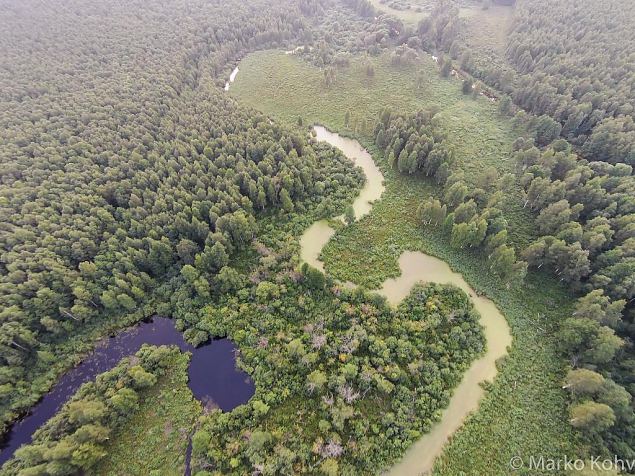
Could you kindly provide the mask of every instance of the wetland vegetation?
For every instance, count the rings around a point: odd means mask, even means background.
[[[89,474],[264,474],[509,475],[511,458],[635,457],[633,323],[635,304],[635,235],[633,15],[627,1],[455,0],[97,1],[37,2],[10,0],[0,6],[1,67],[0,127],[0,419],[5,435],[0,474],[30,476]],[[137,334],[134,346],[123,346],[95,366],[104,337],[132,335],[157,313],[170,330],[168,340]]]

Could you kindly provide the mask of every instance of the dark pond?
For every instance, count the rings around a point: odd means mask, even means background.
[[[247,402],[256,390],[248,375],[235,367],[235,346],[229,339],[218,339],[197,348],[184,341],[182,333],[175,329],[173,320],[162,317],[154,317],[152,321],[142,323],[101,342],[94,351],[77,366],[62,376],[59,382],[34,406],[29,414],[10,429],[0,449],[0,464],[8,460],[21,445],[30,442],[32,434],[58,411],[63,404],[74,394],[83,383],[94,380],[96,376],[116,366],[122,358],[136,353],[143,344],[160,345],[176,345],[183,351],[191,351],[192,355],[188,371],[190,387],[194,396],[205,405],[214,405],[227,412],[239,405]]]

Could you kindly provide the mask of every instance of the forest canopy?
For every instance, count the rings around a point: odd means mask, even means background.
[[[219,14],[226,6],[201,2],[169,8],[162,2],[89,2],[68,11],[48,6],[35,9],[26,2],[11,2],[5,13],[11,22],[2,22],[0,34],[7,51],[2,60],[0,188],[2,222],[0,275],[1,335],[0,409],[5,424],[35,401],[47,386],[33,376],[45,374],[49,382],[70,361],[59,358],[74,352],[57,344],[101,326],[111,327],[116,318],[141,310],[157,287],[187,264],[196,268],[201,288],[227,265],[232,256],[248,247],[257,233],[259,214],[300,212],[311,200],[322,200],[321,212],[328,216],[359,185],[360,177],[334,149],[313,146],[303,133],[272,123],[265,115],[240,107],[216,85],[216,75],[226,71],[229,63],[250,48],[282,45],[304,32],[302,15],[292,13],[296,7],[280,2],[276,8],[259,8],[258,2],[236,3],[229,24]],[[12,34],[20,26],[25,35]]]
[[[635,13],[628,0],[518,0],[504,46],[487,48],[468,41],[479,11],[491,8],[490,1],[392,2],[390,9],[427,11],[415,28],[386,13],[385,3],[366,0],[142,0],[69,0],[63,3],[8,0],[0,6],[0,348],[0,425],[5,431],[101,338],[156,313],[171,317],[189,344],[201,345],[216,337],[229,337],[237,346],[236,360],[257,385],[253,399],[229,412],[207,409],[192,430],[192,467],[201,474],[376,474],[403,455],[406,448],[432,427],[470,363],[487,347],[468,295],[448,285],[418,285],[400,306],[392,309],[379,295],[348,287],[298,260],[298,235],[314,220],[327,218],[338,231],[357,223],[350,203],[365,181],[361,170],[334,148],[314,140],[300,110],[291,122],[244,106],[222,87],[240,60],[253,51],[268,48],[319,71],[317,89],[335,91],[348,80],[366,94],[392,73],[411,82],[401,91],[388,90],[420,105],[434,81],[455,89],[461,111],[437,109],[341,111],[343,133],[357,135],[385,171],[387,193],[416,191],[395,214],[449,256],[468,258],[501,290],[496,304],[509,305],[513,289],[527,277],[552,283],[566,304],[539,335],[522,327],[545,319],[512,317],[515,344],[546,335],[557,342],[543,387],[558,393],[549,415],[564,416],[560,435],[571,431],[583,451],[634,457],[635,217],[635,37]],[[185,366],[188,357],[170,348],[146,348],[82,388],[3,469],[11,475],[89,474],[105,454],[107,438],[115,437],[168,368]],[[482,162],[483,157],[455,157],[457,127],[442,127],[469,114],[502,133],[491,141],[502,163]],[[381,221],[381,238],[392,251],[407,249],[408,236],[389,236],[391,223]],[[370,246],[371,262],[395,264]],[[523,225],[512,231],[510,203]],[[518,373],[518,355],[510,352],[508,366]],[[552,308],[551,294],[535,291]]]
[[[424,47],[435,54],[439,51],[448,53],[458,67],[494,88],[497,94],[508,94],[517,106],[534,115],[550,117],[559,124],[558,134],[573,143],[588,160],[635,165],[635,99],[632,92],[635,85],[635,16],[630,0],[580,1],[521,0],[517,2],[513,11],[510,29],[498,51],[491,45],[476,42],[469,37],[472,30],[482,27],[469,18],[461,18],[456,1],[439,1],[428,17],[420,22],[417,32]]]
[[[635,18],[632,2],[622,0],[592,1],[567,0],[555,2],[547,0],[527,0],[518,3],[507,49],[507,56],[520,75],[513,96],[519,105],[537,115],[548,114],[563,125],[562,135],[580,145],[587,158],[614,163],[624,162],[635,166],[635,99],[632,92],[635,87]]]

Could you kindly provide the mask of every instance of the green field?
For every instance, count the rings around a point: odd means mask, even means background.
[[[180,354],[168,371],[158,382],[145,398],[139,409],[112,439],[112,443],[107,448],[107,456],[101,461],[95,474],[104,476],[111,475],[125,476],[129,475],[168,476],[184,474],[186,450],[194,422],[201,412],[200,404],[193,396],[187,384],[188,377],[187,372],[189,356],[185,354]]]
[[[575,454],[576,443],[567,423],[566,395],[559,389],[564,373],[552,333],[557,321],[569,313],[571,301],[561,286],[543,276],[529,275],[523,286],[509,287],[492,277],[482,256],[450,248],[446,237],[418,226],[415,214],[418,204],[435,190],[421,178],[398,175],[388,168],[382,156],[373,145],[371,131],[379,111],[387,106],[398,112],[411,112],[420,108],[439,107],[439,122],[447,131],[458,160],[456,166],[465,171],[466,179],[472,181],[485,166],[492,165],[502,172],[511,170],[510,143],[516,136],[508,120],[499,116],[495,104],[484,98],[461,95],[459,80],[440,78],[435,64],[428,56],[415,65],[395,68],[385,56],[373,59],[375,75],[367,78],[362,60],[354,61],[349,69],[339,70],[335,85],[326,89],[321,70],[278,52],[267,51],[249,55],[240,65],[241,71],[230,93],[241,101],[289,123],[296,123],[299,116],[305,123],[321,123],[333,129],[356,137],[369,149],[383,170],[386,181],[386,190],[382,199],[368,216],[337,233],[323,252],[327,273],[375,288],[383,279],[398,274],[397,258],[403,250],[419,250],[443,258],[476,289],[490,296],[500,307],[510,322],[515,343],[479,409],[455,436],[437,463],[436,472],[441,475],[509,475],[508,461],[514,456]],[[523,244],[531,237],[532,221],[519,205],[519,197],[512,193],[506,210],[515,243]],[[344,125],[346,110],[351,113],[351,128]],[[417,70],[425,76],[417,87]]]
[[[472,9],[473,14],[465,20],[464,37],[465,48],[471,52],[472,68],[478,71],[488,71],[493,68],[505,71],[511,69],[505,54],[508,41],[508,34],[513,21],[514,7],[499,5],[491,5],[487,10],[479,9]]]
[[[502,56],[504,54],[507,43],[507,34],[511,24],[514,9],[508,6],[496,5],[492,5],[489,9],[485,10],[481,9],[473,9],[473,13],[470,17],[467,22],[468,27],[466,32],[467,42],[467,46],[476,48],[481,47],[492,49]]]

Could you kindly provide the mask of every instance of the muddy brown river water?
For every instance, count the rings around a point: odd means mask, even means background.
[[[480,382],[493,380],[497,372],[496,361],[505,355],[512,342],[510,330],[506,319],[491,300],[477,294],[463,278],[461,274],[454,272],[444,261],[417,251],[404,251],[398,259],[401,276],[386,280],[376,292],[386,297],[389,303],[396,306],[407,296],[414,285],[419,282],[434,282],[455,285],[468,294],[479,314],[487,342],[486,354],[474,361],[455,390],[448,406],[430,432],[423,436],[410,447],[402,459],[385,474],[392,476],[418,476],[431,470],[435,460],[452,434],[460,427],[468,415],[477,409],[484,392]],[[371,211],[373,202],[381,198],[384,190],[383,176],[370,155],[356,140],[343,137],[320,126],[315,126],[316,138],[338,148],[364,170],[367,180],[360,194],[352,204],[357,220]],[[300,238],[301,260],[323,271],[325,265],[320,259],[320,252],[336,232],[324,219],[311,225]]]

